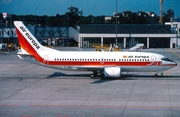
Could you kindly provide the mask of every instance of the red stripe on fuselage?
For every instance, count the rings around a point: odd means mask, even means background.
[[[90,66],[94,67],[99,66],[97,67],[102,66],[161,66],[161,61],[157,62],[155,63],[157,64],[153,64],[150,62],[122,62],[118,61],[108,62],[101,63],[100,61],[46,61],[46,64],[50,65],[54,65],[67,66]]]

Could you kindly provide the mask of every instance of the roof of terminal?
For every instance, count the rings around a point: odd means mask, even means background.
[[[166,25],[152,24],[118,24],[117,27],[117,33],[122,34],[172,34],[170,25]],[[103,34],[105,33],[112,34],[116,33],[116,24],[82,24],[80,27],[80,33],[86,33],[91,34],[89,33],[96,34]]]

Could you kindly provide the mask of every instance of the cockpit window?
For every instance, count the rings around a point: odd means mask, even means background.
[[[160,59],[163,60],[168,61],[170,59],[168,58],[164,58],[166,57]]]
[[[165,58],[161,58],[161,60],[168,61],[174,62],[168,58],[164,57]]]

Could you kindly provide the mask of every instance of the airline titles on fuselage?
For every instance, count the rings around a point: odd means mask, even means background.
[[[126,58],[140,58],[138,59],[142,58],[145,59],[150,57],[148,56],[135,56],[131,55]]]

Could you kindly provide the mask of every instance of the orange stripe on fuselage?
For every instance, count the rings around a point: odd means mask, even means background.
[[[164,64],[161,66],[178,66],[175,64]]]

